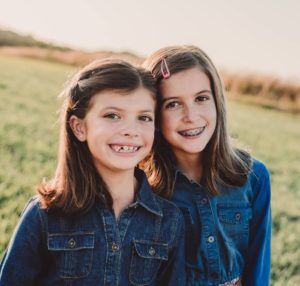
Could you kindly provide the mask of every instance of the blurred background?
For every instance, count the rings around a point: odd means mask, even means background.
[[[67,78],[81,66],[95,58],[104,57],[121,57],[137,64],[141,63],[148,54],[166,45],[189,44],[199,46],[210,56],[220,71],[227,91],[230,131],[233,138],[257,158],[265,162],[271,172],[273,219],[272,259],[272,285],[281,286],[300,285],[300,58],[300,2],[296,0],[266,0],[262,1],[218,0],[205,1],[201,0],[171,1],[112,0],[108,1],[94,0],[50,0],[0,1],[0,154],[0,259],[3,254],[25,203],[35,192],[35,187],[44,177],[51,178],[55,169],[58,137],[57,113],[60,103],[57,97]]]

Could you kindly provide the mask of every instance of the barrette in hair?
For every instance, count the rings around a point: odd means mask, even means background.
[[[168,79],[170,76],[171,75],[166,61],[165,59],[162,59],[161,64],[161,72],[164,79]]]

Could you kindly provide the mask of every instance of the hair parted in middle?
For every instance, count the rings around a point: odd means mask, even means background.
[[[71,116],[74,115],[81,119],[83,119],[91,106],[91,100],[94,95],[102,91],[113,90],[125,95],[141,87],[150,91],[156,101],[156,91],[155,82],[150,72],[147,71],[142,68],[134,66],[122,60],[114,59],[104,59],[102,60],[95,60],[80,70],[71,80],[61,94],[64,100],[60,115],[61,126],[60,135],[60,141],[57,167],[54,177],[51,181],[41,184],[37,190],[41,198],[41,206],[47,209],[55,209],[60,211],[65,214],[72,214],[86,212],[92,207],[96,200],[99,200],[103,207],[112,207],[112,199],[104,181],[94,165],[91,153],[86,142],[79,141],[74,134],[69,121]]]
[[[212,137],[203,152],[203,172],[201,181],[210,195],[219,195],[219,185],[226,187],[239,186],[244,184],[251,167],[251,157],[247,152],[234,146],[228,132],[224,91],[221,79],[217,70],[210,58],[199,47],[183,45],[184,46],[171,46],[160,49],[148,57],[142,65],[151,72],[156,81],[158,89],[158,105],[156,117],[156,131],[153,152],[149,160],[144,160],[142,165],[148,176],[150,182],[157,192],[167,197],[171,197],[174,181],[174,161],[175,159],[170,146],[159,131],[161,122],[160,117],[162,97],[160,93],[160,85],[163,80],[167,81],[169,77],[177,73],[196,67],[198,67],[205,73],[209,80],[217,112],[217,121],[215,130]]]

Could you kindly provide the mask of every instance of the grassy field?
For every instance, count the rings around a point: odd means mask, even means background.
[[[56,123],[59,104],[56,96],[62,88],[67,77],[74,71],[74,67],[35,60],[10,57],[0,55],[0,159],[0,257],[2,256],[20,214],[27,200],[34,194],[36,185],[45,177],[51,177],[55,167],[58,132],[58,127]],[[228,105],[231,134],[243,146],[249,149],[255,157],[265,162],[271,172],[272,190],[273,224],[272,257],[272,286],[289,286],[300,285],[300,136],[300,116],[281,112],[231,101]]]

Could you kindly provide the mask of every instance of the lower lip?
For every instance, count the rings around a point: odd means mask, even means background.
[[[119,152],[115,151],[112,147],[111,149],[111,146],[109,146],[110,148],[113,152],[115,154],[119,156],[126,157],[133,157],[137,154],[141,147],[139,147],[136,151],[132,152]]]

